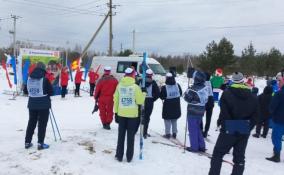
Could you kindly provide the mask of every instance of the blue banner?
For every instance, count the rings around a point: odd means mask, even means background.
[[[86,64],[85,65],[85,69],[84,80],[86,80],[88,74],[92,61],[92,59],[88,59]]]
[[[11,60],[11,64],[13,69],[14,77],[14,83],[16,86],[17,82],[17,77],[16,64],[16,60],[14,56],[13,56]]]
[[[23,67],[22,72],[23,80],[23,84],[25,84],[26,86],[28,78],[28,73],[30,65],[31,64],[30,59],[27,59],[24,64]]]

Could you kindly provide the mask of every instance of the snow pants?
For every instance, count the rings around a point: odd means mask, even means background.
[[[274,121],[273,125],[272,136],[272,142],[274,146],[274,152],[276,153],[280,153],[282,148],[282,138],[284,134],[284,125],[280,124],[276,124]]]
[[[231,175],[243,175],[243,174],[245,167],[245,153],[248,141],[249,135],[232,135],[221,132],[218,137],[213,153],[211,161],[211,165],[209,173],[209,175],[220,175],[221,168],[224,155],[228,153],[229,152],[232,147],[233,149],[233,160],[234,164],[233,168],[232,173]]]
[[[263,131],[262,135],[266,137],[268,133],[269,129],[269,119],[268,119],[266,120],[265,120],[261,122],[257,123],[256,128],[256,134],[260,135],[261,134],[261,130],[263,126]]]
[[[189,137],[191,148],[194,151],[205,150],[205,143],[201,128],[200,127],[202,121],[202,117],[198,118],[196,118],[188,117],[188,125]]]
[[[171,128],[172,130],[172,134],[177,134],[178,130],[177,132],[177,119],[168,119],[166,120],[165,118],[164,122],[165,126],[165,133],[166,135],[171,134]]]
[[[146,136],[148,134],[148,130],[150,119],[151,114],[152,114],[154,103],[152,99],[150,99],[146,98],[145,103],[145,114],[143,120],[144,129],[143,132],[143,136]]]
[[[111,96],[109,97],[99,97],[98,103],[99,107],[99,109],[100,113],[99,113],[101,120],[102,124],[110,124],[112,122],[113,118],[113,104],[114,106],[113,97]]]
[[[126,153],[127,161],[131,161],[133,157],[134,151],[134,147],[135,135],[139,126],[140,122],[140,118],[139,117],[135,118],[117,117],[119,118],[118,121],[119,126],[118,127],[118,137],[116,153],[116,157],[118,160],[122,160],[123,158],[124,152],[124,148],[125,136],[127,132],[127,149]]]
[[[44,143],[45,136],[46,132],[47,122],[48,124],[49,113],[49,109],[44,109],[42,110],[29,110],[29,119],[27,128],[26,132],[25,143],[31,143],[35,128],[38,123],[38,143]]]
[[[76,83],[75,86],[75,96],[80,96],[80,86],[81,84],[80,83]]]
[[[90,85],[90,96],[93,96],[94,95],[95,83],[89,83]]]
[[[214,101],[217,102],[219,101],[219,92],[213,92]]]
[[[67,90],[67,86],[62,86],[61,89],[61,97],[64,98],[65,98],[65,97]]]

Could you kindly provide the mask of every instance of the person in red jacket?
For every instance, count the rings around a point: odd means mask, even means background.
[[[110,130],[110,123],[112,122],[113,118],[113,104],[114,106],[113,98],[114,92],[115,94],[116,87],[118,83],[117,79],[114,78],[111,74],[111,67],[108,67],[108,66],[104,68],[104,72],[103,76],[99,79],[97,84],[96,87],[94,97],[96,101],[96,104],[98,101],[98,103],[100,114],[99,113],[101,120],[104,129]]]
[[[82,80],[83,71],[82,71],[78,68],[75,75],[75,97],[80,97],[80,87]]]
[[[96,82],[99,77],[98,73],[94,72],[94,70],[95,69],[91,68],[88,75],[89,77],[90,91],[90,96],[93,96],[94,92],[94,87],[95,89]]]
[[[65,98],[67,86],[68,86],[68,82],[69,78],[68,69],[69,68],[65,67],[64,68],[63,67],[61,71],[60,84],[62,89],[61,90],[61,97],[64,98]]]

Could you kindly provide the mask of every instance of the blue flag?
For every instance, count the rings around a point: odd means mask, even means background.
[[[14,83],[16,86],[17,82],[17,77],[16,64],[16,60],[14,56],[13,56],[11,60],[11,64],[13,69],[14,77]]]
[[[88,73],[92,62],[92,59],[88,59],[86,64],[85,65],[85,69],[84,80],[86,80],[87,76]]]
[[[31,64],[30,59],[27,59],[24,64],[22,71],[23,80],[23,84],[25,84],[26,86],[28,78],[28,73],[30,65]]]

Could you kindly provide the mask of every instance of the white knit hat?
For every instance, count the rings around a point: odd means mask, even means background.
[[[124,74],[129,74],[133,73],[133,69],[131,68],[127,68],[124,72],[126,73]]]
[[[109,66],[105,66],[104,69],[106,71],[111,71],[111,67]]]
[[[150,69],[147,69],[146,72],[147,75],[152,75],[153,73],[154,72]]]
[[[166,75],[166,77],[173,77],[172,73],[169,73],[169,71]]]

